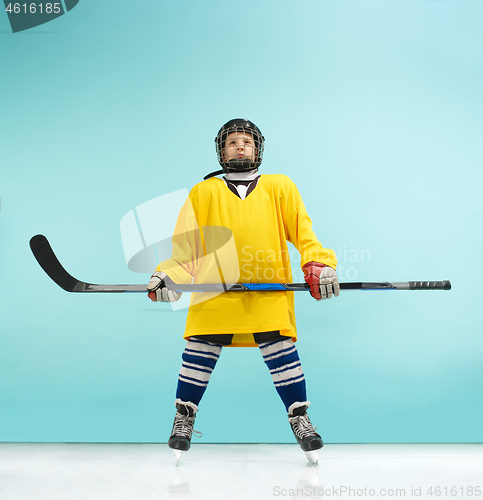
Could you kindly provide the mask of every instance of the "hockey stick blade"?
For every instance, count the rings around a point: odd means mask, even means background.
[[[46,237],[42,235],[36,235],[30,239],[30,247],[37,261],[49,277],[59,286],[66,291],[71,292],[121,293],[128,292],[147,292],[147,285],[113,285],[95,284],[79,281],[68,273],[60,263],[52,249]],[[307,283],[258,283],[206,284],[192,284],[180,285],[174,284],[168,285],[169,289],[180,292],[219,292],[288,291],[307,291],[311,289]],[[451,290],[450,280],[442,281],[380,282],[375,283],[367,282],[350,282],[340,283],[340,290]]]
[[[69,274],[60,263],[52,249],[46,237],[42,235],[36,235],[30,239],[30,247],[36,259],[42,268],[51,279],[59,286],[66,291],[71,292],[102,292],[107,293],[140,292],[147,292],[146,285],[99,285],[83,282],[78,280]]]
[[[81,291],[76,289],[78,281],[67,272],[60,263],[54,253],[46,237],[42,235],[36,235],[30,239],[30,247],[34,256],[42,268],[55,283],[68,292]]]

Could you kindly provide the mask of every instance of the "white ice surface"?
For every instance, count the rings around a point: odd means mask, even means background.
[[[370,498],[374,497],[452,499],[463,498],[477,500],[476,489],[470,496],[468,488],[478,486],[483,490],[483,445],[474,444],[428,445],[327,445],[321,450],[318,466],[308,464],[304,454],[297,445],[243,444],[198,444],[182,456],[179,465],[175,466],[173,452],[164,444],[45,444],[1,443],[0,448],[0,500],[92,500],[197,499],[250,500],[284,498]],[[441,488],[439,496],[426,493],[431,486]]]

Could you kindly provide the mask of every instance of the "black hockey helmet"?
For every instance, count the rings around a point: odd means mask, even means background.
[[[251,170],[260,166],[263,156],[264,142],[264,138],[259,128],[249,120],[240,118],[233,119],[224,124],[219,131],[214,141],[215,142],[218,161],[222,167],[222,170],[210,174],[204,177],[204,179],[223,173],[234,172],[242,172]],[[253,138],[255,149],[254,157],[249,158],[235,158],[228,161],[225,157],[224,149],[227,137],[232,133],[243,135],[248,134]]]

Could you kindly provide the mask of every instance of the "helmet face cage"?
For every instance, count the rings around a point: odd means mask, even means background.
[[[218,160],[220,164],[225,172],[239,172],[251,170],[260,166],[263,157],[264,139],[258,127],[248,120],[240,119],[236,119],[228,122],[221,128],[215,140]],[[232,149],[230,156],[236,155],[229,159],[227,155],[227,148],[229,144]]]

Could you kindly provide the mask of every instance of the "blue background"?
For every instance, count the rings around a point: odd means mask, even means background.
[[[174,312],[139,295],[80,295],[63,292],[44,274],[29,251],[28,240],[36,233],[46,234],[65,268],[82,280],[101,283],[146,282],[149,277],[127,270],[118,229],[122,216],[146,200],[194,185],[217,167],[213,139],[221,124],[234,117],[249,117],[267,137],[262,173],[284,173],[296,181],[321,242],[339,255],[340,280],[391,281],[452,279],[452,292],[345,292],[336,300],[317,304],[309,295],[297,294],[298,347],[307,379],[312,419],[327,442],[481,442],[483,409],[482,266],[482,233],[483,31],[483,3],[479,0],[405,0],[197,1],[91,2],[83,0],[69,13],[47,24],[12,35],[6,13],[0,13],[0,170],[0,439],[6,441],[167,441],[172,424],[186,310]],[[294,442],[285,414],[258,349],[224,349],[196,420],[204,442]]]

